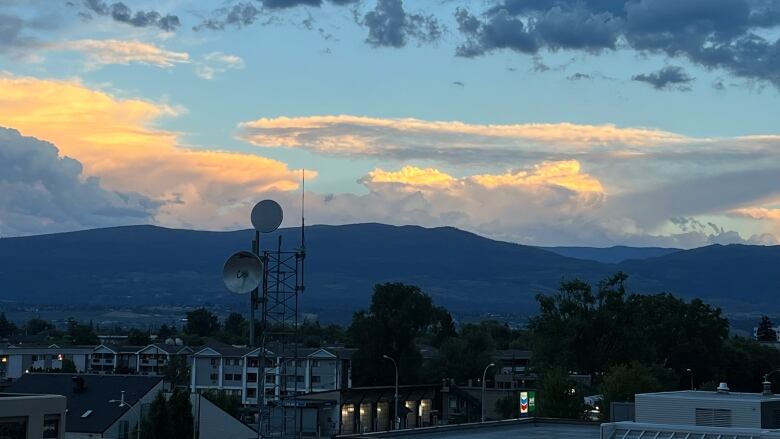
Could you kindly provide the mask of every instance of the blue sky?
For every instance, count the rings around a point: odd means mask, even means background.
[[[119,2],[96,0],[61,2],[0,2],[0,68],[6,92],[0,93],[0,126],[20,132],[5,136],[6,161],[19,169],[32,165],[19,159],[22,148],[46,148],[24,137],[52,143],[58,156],[48,174],[30,170],[3,181],[9,195],[30,189],[42,203],[19,202],[19,195],[0,199],[0,234],[19,235],[142,222],[178,227],[225,229],[242,227],[254,201],[270,196],[293,208],[297,202],[299,169],[308,169],[312,222],[333,223],[370,221],[431,226],[452,225],[500,239],[547,245],[662,245],[687,247],[734,242],[776,244],[780,228],[780,137],[777,130],[780,6],[763,0],[721,0],[681,3],[668,0],[416,2],[393,0],[331,1],[277,0],[230,2]],[[58,174],[64,155],[83,167],[68,180],[80,197],[61,199],[45,176]],[[238,7],[245,13],[240,27],[230,21]],[[73,217],[72,209],[94,213],[85,218]],[[121,143],[142,131],[145,138]]]

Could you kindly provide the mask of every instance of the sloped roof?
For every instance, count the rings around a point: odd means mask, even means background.
[[[125,390],[125,402],[133,406],[162,381],[162,377],[130,375],[103,375],[83,374],[79,375],[63,374],[26,374],[4,391],[11,393],[42,394],[64,395],[67,399],[66,432],[102,433],[107,429],[130,408],[126,407],[119,407],[119,403],[108,403],[109,400],[120,398],[121,391]],[[72,379],[75,375],[84,379],[85,388],[84,392],[74,392],[74,384]],[[89,410],[93,411],[90,415],[82,419],[82,415]]]

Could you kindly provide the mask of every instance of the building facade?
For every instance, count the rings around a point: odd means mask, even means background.
[[[64,439],[66,430],[66,397],[59,395],[44,395],[17,393],[0,393],[0,436],[4,439]]]

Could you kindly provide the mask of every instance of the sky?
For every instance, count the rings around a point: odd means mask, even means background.
[[[384,223],[458,227],[491,238],[534,245],[694,247],[734,243],[778,245],[780,225],[780,2],[767,0],[247,0],[227,1],[0,0],[0,237],[20,236],[132,224],[211,230],[250,228],[249,213],[256,202],[271,197],[285,208],[285,227],[300,223],[301,193],[306,191],[306,224]]]

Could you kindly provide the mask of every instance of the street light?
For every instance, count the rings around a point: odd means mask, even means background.
[[[140,413],[136,411],[136,409],[131,405],[125,402],[125,392],[126,391],[122,390],[120,400],[113,399],[108,401],[110,403],[119,403],[119,407],[128,407],[136,415],[137,419],[137,439],[140,439],[141,425],[141,420]]]
[[[392,358],[387,355],[383,355],[383,358],[392,361],[394,365],[395,371],[395,390],[394,394],[395,414],[395,430],[400,429],[400,423],[399,408],[398,403],[399,405],[398,381],[398,367],[396,361]]]
[[[491,367],[495,366],[494,362],[486,366],[483,372],[482,383],[482,390],[481,413],[481,422],[485,423],[485,392],[486,387],[485,383],[487,370]]]
[[[693,377],[692,369],[691,368],[687,368],[686,371],[689,373],[690,377],[690,389],[693,390],[694,390]]]

